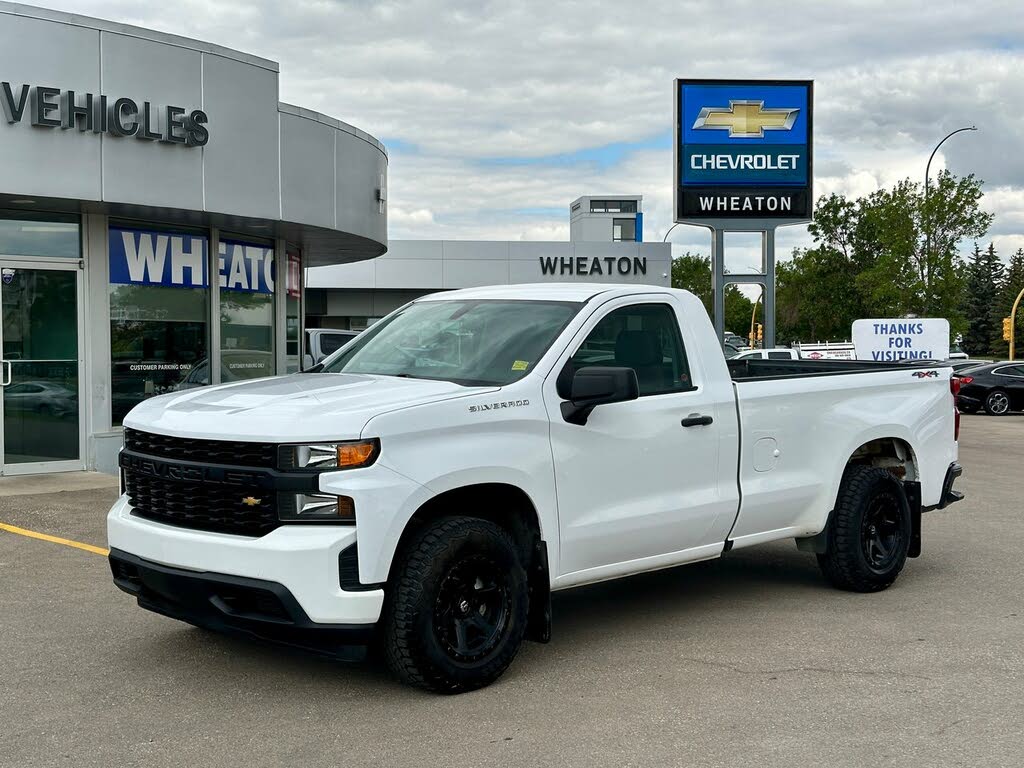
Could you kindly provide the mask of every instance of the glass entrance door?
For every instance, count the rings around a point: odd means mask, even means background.
[[[0,431],[0,452],[3,474],[83,469],[81,385],[79,310],[81,299],[77,264],[64,268],[42,268],[17,262],[0,260],[0,305],[3,311],[0,326],[0,374],[3,427]]]

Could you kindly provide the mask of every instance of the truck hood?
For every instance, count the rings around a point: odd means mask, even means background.
[[[204,438],[291,442],[313,440],[333,440],[359,438],[367,421],[376,415],[422,404],[494,391],[496,387],[467,387],[444,381],[355,374],[297,374],[283,377],[266,378],[192,389],[151,398],[133,408],[124,421],[126,427],[171,435]]]

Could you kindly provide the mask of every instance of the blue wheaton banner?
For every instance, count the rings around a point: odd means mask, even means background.
[[[676,126],[677,156],[676,221],[729,218],[780,218],[794,220],[808,219],[811,214],[813,89],[812,81],[732,81],[676,80]]]
[[[133,229],[110,228],[109,233],[109,265],[110,283],[190,288],[209,288],[208,270],[208,240],[205,236]],[[224,289],[256,293],[273,293],[275,274],[273,248],[230,240],[221,240],[218,250],[218,286]]]

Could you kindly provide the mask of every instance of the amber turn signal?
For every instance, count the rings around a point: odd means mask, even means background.
[[[351,522],[355,522],[355,514],[354,501],[351,497],[343,496],[337,496],[337,515],[340,520]]]
[[[364,442],[357,442],[345,443],[337,445],[337,468],[352,468],[367,465],[375,459],[378,445],[377,441],[366,441]]]

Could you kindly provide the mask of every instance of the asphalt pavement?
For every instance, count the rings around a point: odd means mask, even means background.
[[[503,679],[488,689],[449,698],[399,686],[379,664],[343,665],[304,654],[220,636],[143,611],[112,585],[105,558],[92,552],[0,530],[0,767],[271,766],[697,766],[1019,766],[1024,764],[1024,600],[1022,592],[1024,416],[998,417],[964,416],[961,445],[965,502],[925,515],[923,557],[910,561],[895,586],[877,595],[838,592],[825,584],[812,557],[786,542],[733,552],[720,560],[561,593],[554,598],[554,640],[548,645],[528,644]],[[118,491],[101,478],[53,494],[0,478],[0,523],[104,547],[104,514]]]

